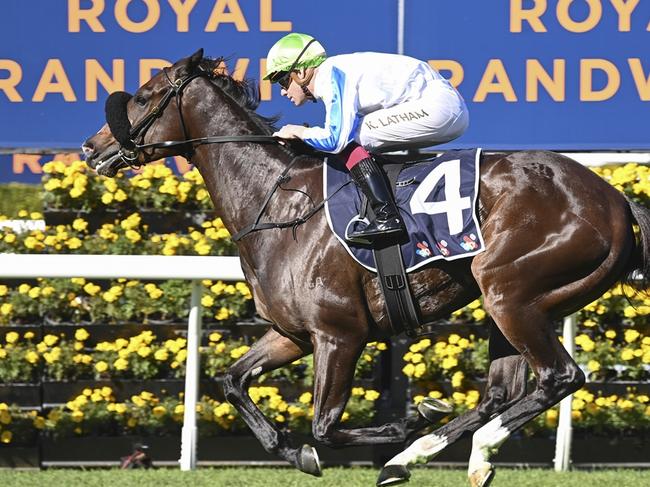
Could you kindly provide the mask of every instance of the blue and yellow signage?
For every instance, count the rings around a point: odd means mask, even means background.
[[[271,0],[5,0],[0,5],[0,149],[50,148],[63,152],[74,151],[104,123],[103,103],[108,93],[118,90],[134,91],[157,70],[203,47],[207,56],[226,57],[233,76],[260,79],[265,71],[265,56],[270,46],[289,31],[307,32],[319,38],[330,54],[367,50],[398,52],[398,4],[404,4],[404,53],[428,61],[452,80],[469,104],[472,121],[469,131],[451,146],[458,147],[481,146],[488,149],[547,148],[559,150],[650,149],[647,122],[650,105],[650,2],[638,0],[409,0],[310,1]],[[279,123],[320,123],[324,114],[318,104],[296,109],[280,95],[276,87],[260,82],[261,114],[282,116]],[[1,158],[0,180],[9,180],[17,167],[33,173],[37,166]]]

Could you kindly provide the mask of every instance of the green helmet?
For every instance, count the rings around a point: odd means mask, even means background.
[[[322,45],[311,36],[306,34],[296,33],[292,33],[283,37],[272,46],[267,56],[267,73],[263,79],[273,82],[277,81],[279,75],[295,69],[313,67],[319,66],[326,58],[326,52]]]

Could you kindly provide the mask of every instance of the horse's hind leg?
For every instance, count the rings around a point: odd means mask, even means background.
[[[459,416],[437,430],[414,441],[408,448],[388,461],[380,473],[376,485],[385,486],[402,482],[411,477],[407,465],[429,461],[444,449],[467,434],[472,433],[488,422],[493,415],[500,413],[525,397],[528,369],[525,359],[513,348],[492,321],[489,346],[490,354],[490,366],[484,395],[479,405],[474,409]]]
[[[492,314],[506,336],[517,346],[532,368],[537,378],[537,386],[535,390],[511,407],[491,420],[484,426],[474,433],[468,471],[470,482],[473,487],[482,487],[488,485],[493,475],[492,466],[489,462],[490,457],[509,436],[514,431],[582,386],[585,380],[584,374],[562,346],[555,335],[551,320],[532,305],[528,307],[519,306],[506,309],[504,314]]]
[[[304,446],[300,449],[293,448],[286,434],[269,421],[257,407],[248,394],[247,390],[251,380],[263,373],[276,369],[292,362],[308,354],[312,351],[301,347],[271,328],[264,336],[257,341],[245,355],[230,367],[224,377],[224,391],[226,399],[237,409],[243,419],[260,442],[267,452],[276,454],[291,463],[302,471],[313,475],[320,476],[320,466],[312,447]]]

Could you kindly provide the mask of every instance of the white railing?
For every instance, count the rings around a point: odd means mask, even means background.
[[[202,290],[201,279],[244,280],[238,257],[161,256],[143,255],[42,255],[20,254],[0,254],[0,278],[52,278],[81,277],[97,279],[111,279],[122,278],[159,280],[172,279],[192,280],[192,291],[188,325],[186,371],[184,403],[184,419],[182,428],[180,466],[182,470],[193,470],[196,466],[197,433],[196,418],[196,404],[198,396],[199,376],[199,350],[201,331],[201,300]]]
[[[554,467],[556,471],[565,471],[569,470],[571,458],[572,430],[572,407],[573,395],[571,394],[561,400],[556,435],[556,445],[554,463]],[[577,321],[577,316],[575,314],[565,317],[563,328],[563,344],[570,356],[574,358],[575,352],[575,340]]]

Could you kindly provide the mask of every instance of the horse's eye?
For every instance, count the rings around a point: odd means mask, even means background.
[[[135,103],[141,106],[142,106],[146,105],[147,101],[145,98],[139,95],[138,94],[135,98]]]

